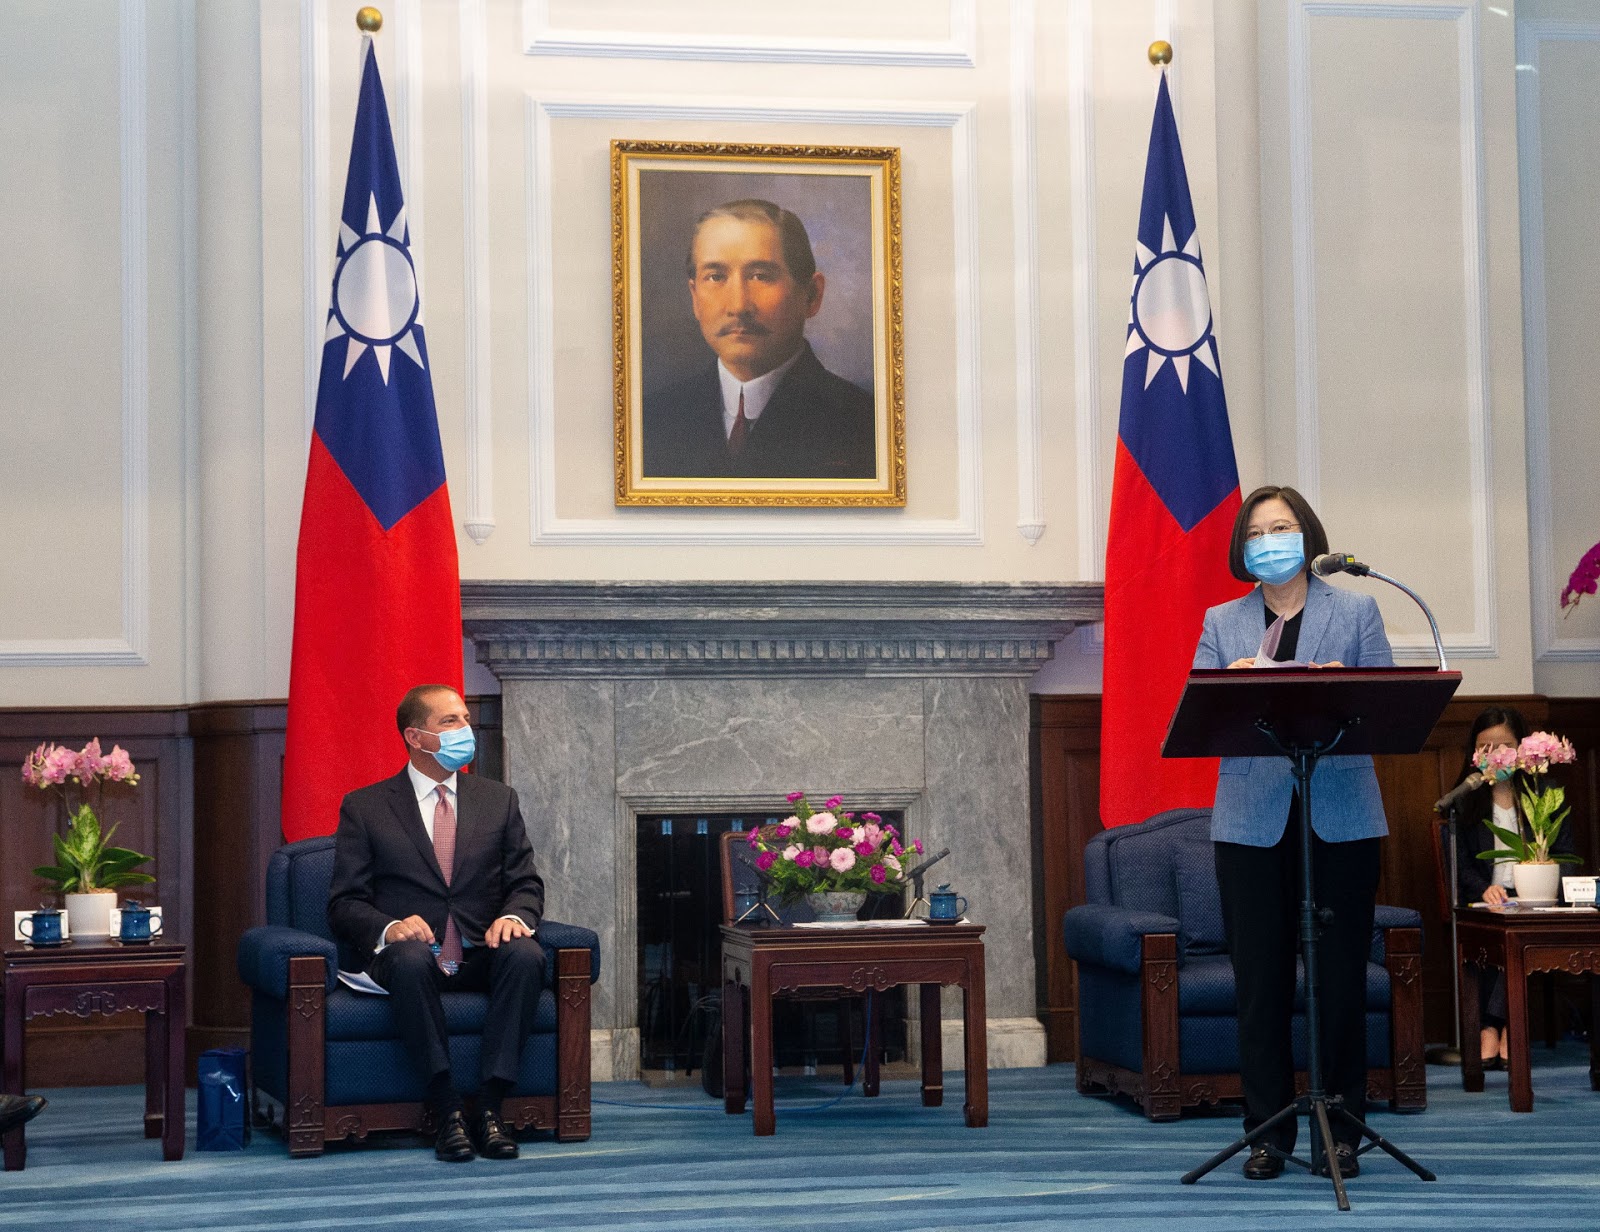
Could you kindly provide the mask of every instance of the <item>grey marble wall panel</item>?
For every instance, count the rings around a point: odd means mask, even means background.
[[[1033,1018],[1037,1012],[1032,910],[1033,864],[1029,806],[1028,739],[1029,713],[1025,680],[968,678],[925,680],[926,727],[925,840],[935,850],[948,845],[952,855],[929,873],[933,882],[947,881],[969,899],[970,918],[985,925],[987,1015],[990,1019]]]
[[[617,790],[630,799],[702,793],[708,802],[724,793],[781,795],[800,788],[812,793],[847,792],[853,801],[870,789],[920,790],[924,775],[922,682],[906,679],[854,680],[813,680],[776,676],[762,679],[620,681],[617,686],[616,725]]]
[[[605,680],[507,680],[504,686],[502,705],[506,778],[519,796],[546,889],[547,911],[553,918],[594,929],[600,936],[603,977],[594,990],[593,1021],[596,1027],[618,1026],[619,972],[632,973],[634,891],[630,840],[627,882],[618,881],[615,792],[616,763],[613,737],[614,682]],[[634,994],[630,984],[624,996],[631,1002]]]

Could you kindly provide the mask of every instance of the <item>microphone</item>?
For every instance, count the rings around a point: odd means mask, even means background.
[[[1310,568],[1312,573],[1320,578],[1339,573],[1347,573],[1359,576],[1366,576],[1369,572],[1369,566],[1358,561],[1350,554],[1338,552],[1329,552],[1313,558]]]
[[[950,849],[947,847],[906,872],[906,876],[918,880],[925,872],[929,868],[950,854]]]
[[[1488,780],[1484,774],[1475,771],[1434,804],[1435,811],[1442,814],[1459,802],[1462,798],[1484,785]]]

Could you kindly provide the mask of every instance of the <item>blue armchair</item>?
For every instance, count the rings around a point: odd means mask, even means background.
[[[392,1129],[429,1130],[424,1087],[397,1034],[387,998],[351,991],[338,982],[339,954],[325,918],[334,854],[331,836],[290,843],[270,856],[266,889],[267,925],[247,931],[237,952],[240,976],[252,992],[252,1059],[256,1090],[280,1105],[291,1157],[321,1154],[325,1143]],[[546,980],[533,1033],[523,1046],[520,1078],[503,1105],[503,1121],[518,1128],[552,1129],[562,1142],[590,1137],[590,990],[600,971],[599,941],[594,931],[544,919],[537,935],[547,954]],[[485,994],[462,992],[443,996],[454,1074],[478,1076],[480,1034],[487,1006]]]
[[[1175,1120],[1185,1108],[1241,1097],[1234,976],[1226,951],[1207,809],[1183,809],[1162,813],[1142,823],[1109,829],[1092,839],[1085,848],[1086,904],[1067,911],[1064,922],[1065,947],[1076,966],[1077,1086],[1081,1093],[1107,1092],[1132,1096],[1150,1120]],[[1420,1111],[1426,1107],[1421,990],[1421,919],[1416,911],[1379,905],[1367,980],[1368,1099],[1387,1101],[1393,1111]],[[1299,972],[1294,1031],[1297,1066],[1305,1065],[1304,971]]]

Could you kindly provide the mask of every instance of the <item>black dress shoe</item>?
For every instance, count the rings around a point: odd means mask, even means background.
[[[1242,1167],[1243,1175],[1249,1180],[1268,1180],[1277,1178],[1284,1170],[1284,1164],[1282,1159],[1265,1146],[1258,1145],[1252,1148],[1250,1155]]]
[[[473,1142],[479,1155],[492,1159],[516,1159],[519,1154],[518,1144],[504,1130],[496,1113],[484,1111],[477,1116],[473,1126]]]
[[[23,1096],[6,1094],[0,1096],[0,1133],[8,1132],[27,1123],[45,1107],[47,1102],[45,1098],[37,1095]]]
[[[435,1141],[435,1154],[437,1159],[444,1162],[464,1162],[474,1159],[473,1145],[469,1137],[463,1114],[458,1110],[448,1114],[442,1121]]]
[[[1482,1070],[1486,1071],[1502,1071],[1506,1069],[1506,1060],[1498,1055],[1490,1057],[1482,1058],[1481,1063]]]
[[[1334,1156],[1338,1164],[1340,1176],[1344,1178],[1359,1176],[1360,1168],[1356,1147],[1352,1144],[1340,1142],[1335,1144]],[[1314,1170],[1316,1175],[1326,1177],[1330,1175],[1325,1158],[1323,1164]]]

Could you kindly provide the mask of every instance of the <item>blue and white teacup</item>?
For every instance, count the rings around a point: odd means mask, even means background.
[[[942,884],[929,894],[929,919],[947,921],[959,920],[965,914],[969,901],[952,890],[948,884]]]
[[[24,916],[18,923],[18,930],[29,943],[35,946],[51,946],[61,944],[64,939],[62,929],[62,910],[55,908],[41,907],[30,915]]]
[[[126,901],[120,910],[118,938],[125,944],[147,943],[161,933],[163,922],[159,916],[154,916],[151,909],[133,901]]]

